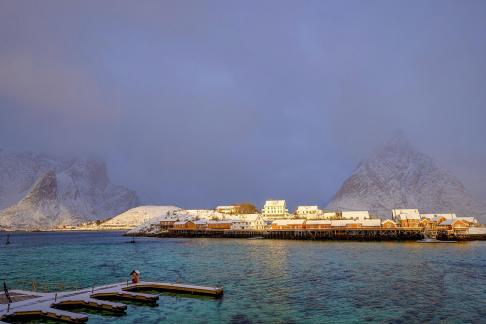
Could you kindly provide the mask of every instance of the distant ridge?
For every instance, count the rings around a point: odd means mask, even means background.
[[[105,163],[97,160],[75,159],[66,160],[43,154],[29,153],[16,153],[0,150],[0,226],[9,229],[21,229],[25,230],[40,229],[48,229],[56,226],[74,224],[89,220],[100,219],[112,217],[138,204],[138,198],[135,192],[124,187],[111,184],[108,177]]]
[[[345,180],[341,187],[327,205],[328,209],[368,209],[382,218],[390,217],[391,208],[419,208],[421,212],[427,213],[442,212],[454,212],[461,216],[467,216],[484,217],[485,210],[467,191],[462,183],[447,171],[438,166],[432,158],[416,150],[409,142],[404,135],[400,133],[382,147],[369,158],[361,161],[351,176]]]

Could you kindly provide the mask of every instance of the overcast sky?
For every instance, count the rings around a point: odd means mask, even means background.
[[[40,1],[0,0],[0,147],[13,150],[30,150],[69,155],[97,157],[106,160],[113,181],[136,189],[145,203],[173,204],[183,207],[212,207],[218,204],[247,201],[260,204],[267,198],[286,198],[293,207],[296,203],[325,205],[360,160],[389,138],[394,131],[402,129],[419,149],[428,153],[458,176],[478,199],[486,200],[486,1],[281,1]]]

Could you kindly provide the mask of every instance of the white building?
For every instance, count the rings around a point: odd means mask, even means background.
[[[419,210],[417,209],[392,209],[392,219],[396,221],[397,221],[401,219],[416,219],[417,216],[419,220],[420,218]],[[404,216],[400,217],[400,215],[410,215],[408,216]]]
[[[430,220],[434,220],[438,219],[443,218],[447,220],[453,220],[457,218],[456,214],[420,214],[421,218],[425,218]]]
[[[231,205],[229,206],[218,206],[216,207],[216,211],[223,214],[235,214],[238,210],[238,206]]]
[[[240,216],[240,219],[249,222],[250,229],[255,230],[264,230],[266,226],[266,224],[262,215],[260,214],[244,214]]]
[[[234,230],[247,230],[251,229],[251,222],[246,220],[238,219],[233,219],[232,222],[231,229]]]
[[[342,219],[349,220],[359,220],[370,219],[370,216],[368,211],[342,211]]]
[[[190,209],[186,210],[181,210],[176,212],[175,215],[179,218],[189,219],[194,220],[198,219],[215,220],[220,220],[224,219],[225,214],[218,212],[214,210],[202,209],[196,209],[188,210]]]
[[[332,219],[337,218],[337,213],[335,212],[324,212],[320,217],[320,218],[329,220]]]
[[[268,218],[287,218],[288,216],[288,209],[286,208],[286,204],[285,200],[267,200],[262,211],[263,217]]]
[[[317,207],[319,206],[298,206],[296,210],[295,215],[298,217],[302,217],[312,219],[317,219],[321,213],[321,210]]]

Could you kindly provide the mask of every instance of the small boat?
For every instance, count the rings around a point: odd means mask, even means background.
[[[424,238],[426,239],[419,240],[416,242],[423,243],[457,243],[457,241],[450,241],[438,240],[434,238]]]

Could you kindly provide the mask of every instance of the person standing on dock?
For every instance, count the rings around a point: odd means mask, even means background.
[[[131,276],[132,284],[134,284],[139,283],[140,279],[140,271],[138,270],[133,270],[130,275]]]

